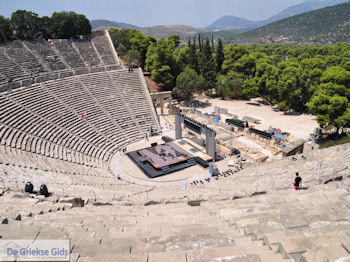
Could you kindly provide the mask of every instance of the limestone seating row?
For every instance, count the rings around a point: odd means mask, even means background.
[[[97,41],[99,44],[101,52],[106,52],[106,54],[99,54],[92,40],[88,39],[80,40],[69,40],[65,39],[51,40],[51,42],[39,40],[37,41],[14,41],[0,46],[0,67],[1,71],[0,78],[0,85],[8,85],[12,88],[12,84],[16,83],[22,86],[30,85],[33,81],[38,82],[46,81],[51,79],[64,78],[66,74],[71,75],[73,74],[78,75],[98,71],[102,71],[120,69],[120,62],[114,54],[113,46],[109,45],[109,36],[105,32]],[[60,71],[63,74],[57,75]]]
[[[49,157],[59,159],[93,167],[101,166],[102,163],[100,163],[96,160],[99,158],[94,158],[94,151],[90,152],[91,149],[86,149],[88,153],[80,152],[72,148],[68,148],[64,146],[51,142],[45,139],[17,129],[6,126],[2,126],[1,134],[1,144],[10,147],[19,149]],[[86,145],[84,145],[85,150]]]
[[[73,77],[33,85],[29,87],[3,92],[0,97],[3,107],[0,112],[3,117],[1,117],[1,135],[2,143],[11,147],[37,153],[54,158],[62,159],[92,166],[102,166],[104,162],[108,162],[113,153],[126,144],[139,139],[143,137],[143,133],[150,125],[154,125],[147,102],[142,104],[146,99],[143,93],[139,77],[135,73],[127,74],[125,70],[117,73],[125,76],[120,79],[128,85],[127,81],[130,77],[130,84],[137,87],[137,95],[141,102],[139,108],[128,106],[128,100],[135,98],[127,96],[117,100],[119,83],[110,82],[112,72],[97,73],[85,76]],[[116,91],[117,95],[108,103],[104,104],[108,91]],[[98,88],[107,86],[107,92],[99,93]],[[145,122],[142,115],[147,115],[149,122]],[[79,118],[81,114],[85,114],[84,119]]]
[[[137,72],[126,72],[122,74],[116,71],[114,72],[109,72],[112,78],[118,87],[119,90],[124,97],[129,107],[131,112],[135,118],[138,122],[143,132],[147,132],[150,125],[156,126],[151,116],[150,111],[150,106],[147,102],[147,100],[142,90],[142,86],[139,78]],[[134,90],[130,89],[134,88]]]
[[[55,71],[64,70],[68,69],[66,65],[64,63],[60,58],[59,56],[51,47],[46,41],[27,41],[23,43],[31,50],[39,56],[47,65],[50,69],[50,70]]]
[[[85,76],[81,77],[82,81],[99,103],[103,103],[105,111],[113,118],[124,131],[126,133],[131,136],[136,132],[136,135],[138,135],[138,128],[133,120],[130,116],[131,113],[126,105],[126,99],[120,95],[119,91],[117,87],[113,85],[112,81],[109,75],[104,74],[99,74],[98,77],[94,75]]]
[[[136,192],[142,192],[144,188],[125,182],[118,180],[107,171],[92,171],[88,173],[82,174],[75,173],[71,174],[62,173],[62,171],[47,171],[36,169],[27,168],[29,167],[0,164],[0,173],[1,177],[0,182],[0,188],[15,190],[19,191],[24,189],[26,182],[30,181],[34,184],[35,190],[38,190],[41,184],[46,184],[50,193],[52,193],[54,198],[61,196],[68,196],[82,197],[87,201],[89,200],[105,202],[114,202],[119,201]]]
[[[203,202],[202,208],[228,222],[237,230],[254,239],[264,241],[265,245],[280,253],[297,261],[326,261],[326,258],[331,261],[344,257],[350,258],[350,254],[345,250],[349,250],[350,230],[349,232],[350,220],[350,200],[348,191],[342,188],[328,192],[327,186],[322,186],[312,191],[282,191],[271,194],[229,201],[215,202]],[[327,257],[321,257],[322,249],[326,255],[330,245],[335,245],[345,248],[337,249],[337,252],[329,253]],[[316,255],[311,259],[310,254]]]
[[[69,128],[69,131],[79,136],[80,138],[89,140],[89,136],[93,133],[93,130],[86,127],[84,129],[80,126],[84,124],[80,121],[76,121],[77,116],[75,116],[67,110],[58,110],[57,105],[58,101],[51,97],[49,93],[39,86],[35,89],[33,85],[29,90],[23,90],[10,93],[7,93],[7,97],[20,103],[24,107],[37,114],[44,117],[49,121],[54,123],[61,127],[66,129]],[[41,102],[45,100],[45,105]]]
[[[271,191],[279,189],[291,188],[295,177],[295,172],[299,172],[304,186],[308,187],[319,184],[318,177],[318,162],[322,160],[322,165],[320,172],[321,180],[324,181],[330,178],[350,173],[350,144],[320,150],[316,150],[305,153],[303,158],[301,155],[297,156],[297,160],[292,159],[296,157],[290,157],[260,164],[247,165],[245,168],[236,175],[232,175],[223,180],[211,180],[209,187],[221,188],[223,190],[230,189],[231,184],[240,183],[242,186],[238,189],[241,193],[246,189],[252,188],[256,191]]]
[[[73,43],[73,45],[75,45],[81,55],[88,65],[88,66],[92,67],[100,65],[104,64],[103,63],[102,59],[100,62],[99,56],[100,57],[98,53],[96,53],[91,41],[92,40],[88,40],[84,39],[86,40],[75,40]]]
[[[107,107],[106,112],[102,107],[90,106],[100,102],[102,105],[104,96],[99,97],[100,93],[92,93],[96,88],[96,83],[101,86],[110,79],[108,73],[98,73],[96,78],[102,77],[103,81],[93,82],[86,82],[86,88],[92,92],[84,92],[84,80],[89,78],[94,79],[94,76],[81,76],[82,80],[76,79],[63,79],[59,81],[47,82],[40,85],[34,85],[29,88],[22,88],[6,92],[1,97],[4,107],[1,112],[4,117],[2,119],[3,123],[9,127],[14,127],[14,131],[22,130],[26,133],[15,132],[16,138],[10,136],[10,142],[6,142],[7,145],[14,146],[30,151],[33,149],[32,142],[37,143],[41,136],[51,142],[50,144],[44,144],[45,148],[34,146],[34,152],[38,152],[55,157],[59,157],[63,154],[52,152],[51,147],[55,147],[52,143],[58,143],[60,146],[71,148],[76,151],[81,152],[85,155],[105,161],[109,159],[111,154],[126,143],[126,136],[130,142],[143,137],[141,132],[135,126],[135,121],[128,116],[122,116],[118,126],[118,112],[109,110],[112,105]],[[83,113],[88,113],[84,120],[78,118]],[[150,124],[155,124],[151,122],[144,126],[145,131]],[[69,158],[64,151],[62,148],[65,159]],[[8,138],[10,133],[6,133],[4,140]],[[123,103],[119,103],[120,108],[124,108]],[[20,143],[16,143],[18,138],[21,138]],[[96,148],[103,148],[102,152]],[[45,105],[41,101],[46,101]],[[81,104],[76,102],[81,100]],[[95,135],[97,131],[100,135]],[[23,139],[26,141],[22,144]]]
[[[22,45],[20,41],[16,41],[9,43],[6,47],[8,48],[3,48],[3,51],[10,59],[21,67],[32,75],[36,75],[40,73],[48,71],[47,70],[47,68],[28,50]]]
[[[116,178],[109,170],[105,169],[88,167],[69,162],[55,159],[51,159],[35,154],[25,152],[6,147],[0,147],[4,149],[0,152],[3,157],[0,162],[0,188],[9,188],[15,190],[19,190],[24,189],[25,183],[29,181],[37,183],[36,190],[43,183],[47,184],[49,191],[57,195],[67,195],[86,198],[84,199],[98,199],[103,202],[108,201],[116,201],[134,194],[138,194],[144,191],[144,187],[134,185]]]
[[[38,215],[42,215],[46,213],[54,212],[62,210],[63,211],[71,207],[65,203],[61,203],[41,202],[39,198],[34,198],[36,197],[30,198],[27,194],[25,198],[24,198],[21,193],[11,192],[13,191],[9,191],[4,193],[7,197],[2,197],[2,200],[0,204],[0,217],[2,217],[1,226],[5,229],[7,227],[2,225],[7,224],[12,224],[16,221],[20,221],[28,217],[34,217]],[[3,234],[8,237],[9,232],[5,232],[8,230],[5,230],[0,233],[0,235]]]
[[[12,221],[7,225],[2,225],[3,238],[15,237],[21,234],[30,239],[69,239],[71,243],[71,261],[154,261],[203,261],[224,260],[236,258],[240,261],[286,261],[279,255],[270,250],[259,241],[252,241],[241,233],[233,230],[227,223],[220,221],[199,207],[191,207],[186,204],[157,205],[153,206],[121,206],[95,207],[89,205],[83,208],[66,209],[65,211],[49,212],[31,217],[26,217],[21,221]],[[19,229],[19,223],[23,228],[23,233]]]
[[[1,132],[1,137],[2,143],[12,147],[24,150],[30,152],[36,152],[47,155],[56,154],[56,155],[50,157],[58,158],[57,154],[72,151],[80,153],[90,157],[92,156],[99,157],[91,153],[92,152],[99,153],[96,148],[90,147],[88,143],[84,143],[84,142],[78,139],[78,140],[66,139],[62,138],[56,143],[49,139],[50,135],[46,140],[44,135],[39,137],[39,135],[34,135],[33,133],[3,125]],[[56,147],[56,146],[63,150],[63,152],[50,150],[50,146]],[[43,147],[42,148],[44,141],[47,147],[45,151]]]
[[[20,66],[14,62],[13,62],[3,53],[3,49],[0,49],[0,65],[1,73],[3,76],[1,80],[1,82],[6,82],[8,78],[11,81],[17,79],[23,78],[24,77],[29,76],[29,73],[22,70]]]
[[[115,61],[112,49],[110,44],[106,38],[108,37],[104,36],[97,36],[92,38],[92,42],[95,46],[98,52],[106,65],[111,64],[115,64]]]
[[[58,51],[65,59],[68,65],[72,68],[76,68],[85,67],[85,63],[81,58],[81,57],[73,46],[71,41],[66,39],[54,39],[56,40],[52,40],[54,46]]]
[[[64,146],[73,147],[74,150],[77,150],[77,146],[84,147],[84,142],[78,137],[70,137],[75,139],[76,143],[72,140],[64,139],[68,137],[69,133],[59,129],[55,128],[55,125],[43,118],[41,118],[30,112],[23,110],[23,108],[18,108],[19,116],[12,117],[13,120],[7,121],[7,120],[11,114],[8,109],[2,118],[2,122],[8,126],[16,128],[15,132],[19,129],[31,135],[44,138],[54,143],[58,143]],[[14,136],[9,136],[9,132],[8,135],[2,136],[3,140],[10,145],[15,146],[17,141],[18,140],[13,140]],[[19,144],[18,148],[23,148],[26,150],[29,151],[31,147],[30,143],[28,146],[25,142],[22,147],[22,143],[24,138],[25,137],[21,136],[22,139]],[[30,137],[29,135],[26,141],[27,142]],[[25,121],[21,121],[21,119],[25,119]]]
[[[74,163],[64,161],[59,159],[51,158],[37,154],[5,146],[1,146],[0,148],[2,155],[1,162],[7,165],[22,166],[32,169],[47,170],[45,171],[60,172],[70,174],[85,174],[83,173],[99,174],[98,170],[102,171],[107,169],[105,167],[99,168],[99,169],[83,165],[79,165]]]
[[[87,93],[84,89],[80,82],[74,81],[75,86],[69,85],[71,82],[61,85],[58,83],[54,85],[47,85],[47,88],[57,97],[66,104],[70,108],[74,110],[78,114],[85,114],[85,119],[101,133],[106,137],[114,142],[117,146],[123,143],[121,135],[116,138],[119,140],[115,140],[115,134],[119,134],[123,132],[113,123],[113,119],[106,114],[103,109],[103,105],[98,104],[94,98],[94,97]]]
[[[47,121],[51,123],[55,123],[69,131],[75,133],[77,137],[82,138],[87,140],[100,138],[99,141],[93,141],[93,144],[100,146],[103,144],[103,137],[95,135],[97,134],[92,129],[85,126],[82,120],[75,116],[70,112],[61,113],[62,106],[57,108],[57,100],[51,98],[49,92],[43,92],[42,88],[37,88],[33,87],[33,88],[21,90],[25,92],[20,92],[17,90],[7,95],[12,99],[15,99],[37,113],[41,114]],[[44,107],[41,100],[44,99],[48,102]],[[76,126],[77,129],[75,131],[75,124]],[[27,100],[26,95],[28,98]]]

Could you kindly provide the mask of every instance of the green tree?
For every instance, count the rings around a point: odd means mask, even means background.
[[[176,80],[176,86],[173,90],[174,93],[180,97],[180,99],[187,100],[189,100],[192,96],[192,94],[196,92],[200,92],[205,81],[201,76],[198,76],[197,72],[187,65],[185,69],[181,74],[179,74]]]
[[[138,51],[134,50],[129,50],[128,53],[127,58],[129,70],[133,68],[133,66],[139,66],[140,54],[139,55]]]
[[[12,30],[11,25],[9,19],[6,18],[0,15],[0,42],[7,42],[12,40]]]
[[[146,59],[146,56],[147,50],[151,42],[153,42],[153,40],[151,37],[147,37],[143,35],[140,31],[134,30],[132,31],[130,31],[131,38],[130,39],[131,49],[136,51],[139,53],[140,65],[143,69],[144,68]]]
[[[280,108],[285,111],[289,111],[291,109],[297,110],[299,105],[301,95],[300,82],[300,76],[298,68],[288,65],[290,66],[285,67],[282,72],[278,82],[279,105],[284,105]]]
[[[255,97],[256,97],[259,95],[258,90],[259,92],[259,87],[257,83],[256,79],[253,78],[245,81],[244,80],[243,86],[242,95],[245,99],[249,99]]]
[[[80,35],[86,35],[91,33],[91,25],[89,20],[83,15],[77,14],[71,11],[72,12],[54,12],[51,17],[51,23],[50,32],[53,38],[64,38],[62,39],[76,38]]]
[[[185,47],[175,49],[174,54],[176,61],[176,63],[178,66],[179,71],[181,72],[185,70],[185,67],[189,65],[189,54],[190,48],[187,46],[183,46]]]
[[[173,41],[175,45],[175,47],[178,47],[180,43],[180,36],[177,34],[173,34],[175,35],[171,35],[168,37],[168,41]]]
[[[221,75],[218,80],[217,83],[217,87],[216,91],[217,95],[218,95],[224,98],[226,97],[233,98],[237,99],[242,98],[243,85],[243,81],[234,74],[230,74],[227,76]]]
[[[151,43],[146,54],[145,69],[151,72],[151,78],[156,82],[164,84],[164,88],[167,90],[172,90],[174,87],[176,82],[177,72],[179,72],[178,67],[174,53],[175,45],[173,41],[167,41],[162,38],[155,43]]]
[[[225,58],[224,55],[222,40],[219,37],[218,44],[216,52],[216,72],[220,73],[222,69],[222,65],[223,63]]]
[[[47,40],[47,39],[52,38],[52,36],[50,32],[50,28],[52,24],[51,19],[47,16],[45,16],[40,19],[40,29],[41,37]]]
[[[212,54],[212,49],[211,49],[209,40],[207,39],[202,49],[200,63],[200,70],[201,74],[206,81],[206,82],[205,90],[216,87],[216,75],[215,70],[216,68],[214,60]]]
[[[37,14],[30,11],[22,10],[17,10],[16,12],[12,13],[10,22],[12,27],[14,31],[14,38],[18,39],[27,40],[32,40],[37,39],[40,35],[40,19]]]
[[[86,17],[85,15],[81,14],[77,14],[76,17],[76,36],[83,35],[88,35],[91,33],[92,27],[90,22]],[[74,35],[73,37],[75,37]]]
[[[121,43],[122,45],[122,47],[126,49],[126,52],[127,51],[131,49],[131,45],[130,41],[132,29],[123,29],[119,30],[115,28],[111,28],[109,31],[110,35],[111,38],[115,48],[116,48],[118,52],[124,51],[125,50],[119,50],[118,48]]]
[[[255,73],[255,66],[256,64],[255,57],[251,55],[245,54],[241,57],[234,63],[233,68],[236,72],[241,73],[243,74],[245,79],[248,79],[252,77]]]
[[[188,58],[188,65],[198,73],[200,72],[199,67],[198,57],[197,53],[196,42],[195,37],[192,45],[190,45],[189,53]]]
[[[341,127],[342,126],[349,126],[350,122],[349,116],[350,100],[350,72],[340,67],[331,67],[324,72],[321,78],[322,83],[319,88],[315,92],[315,94],[309,102],[308,107],[311,113],[317,115],[317,120],[320,125],[324,127],[327,126]]]
[[[118,53],[120,56],[124,56],[126,55],[128,51],[126,47],[121,43],[120,43],[116,49]]]
[[[223,63],[222,69],[223,73],[227,73],[229,71],[233,69],[235,62],[239,59],[244,55],[248,55],[249,53],[247,47],[242,45],[238,45],[236,46],[228,46],[228,47],[224,49],[224,55],[225,59]]]

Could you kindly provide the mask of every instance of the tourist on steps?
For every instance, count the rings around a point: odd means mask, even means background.
[[[293,184],[295,186],[293,186],[295,190],[299,190],[299,187],[301,183],[302,179],[301,177],[300,177],[298,172],[296,172],[295,176],[296,174],[295,180]]]

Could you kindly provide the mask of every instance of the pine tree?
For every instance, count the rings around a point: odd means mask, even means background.
[[[217,64],[216,71],[217,73],[222,71],[222,66],[224,59],[223,45],[221,39],[219,38],[218,42],[218,46],[216,52],[216,66]]]

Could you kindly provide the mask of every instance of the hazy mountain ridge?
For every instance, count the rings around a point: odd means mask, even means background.
[[[232,30],[237,29],[239,30],[243,28],[247,28],[251,26],[253,24],[257,22],[250,20],[249,20],[235,16],[228,16],[230,15],[222,17],[221,18],[217,20],[213,23],[206,27],[206,29],[210,29],[213,30],[217,29],[224,30]]]
[[[134,25],[120,22],[116,22],[103,19],[96,19],[90,21],[93,30],[103,30],[108,29],[112,27],[119,28],[132,28],[137,29],[141,27]]]
[[[198,29],[185,25],[162,25],[147,27],[140,27],[135,25],[117,22],[106,20],[91,20],[92,30],[105,30],[114,27],[119,29],[126,28],[137,29],[146,35],[152,35],[158,39],[162,37],[165,38],[173,34],[179,34],[182,40],[191,36],[197,35],[199,33],[204,32],[208,32],[208,30]]]
[[[287,8],[283,10],[277,14],[265,20],[259,21],[253,21],[234,16],[225,16],[217,20],[213,23],[206,27],[206,29],[221,30],[235,30],[246,31],[254,29],[271,23],[280,20],[296,15],[307,12],[338,4],[343,3],[350,0],[323,0],[325,1],[317,0],[309,0],[304,2]],[[245,20],[247,23],[241,23],[241,20]]]
[[[345,3],[312,11],[281,20],[259,28],[237,35],[233,42],[238,43],[250,44],[255,43],[276,43],[299,44],[333,44],[339,42],[350,42],[350,2]]]

